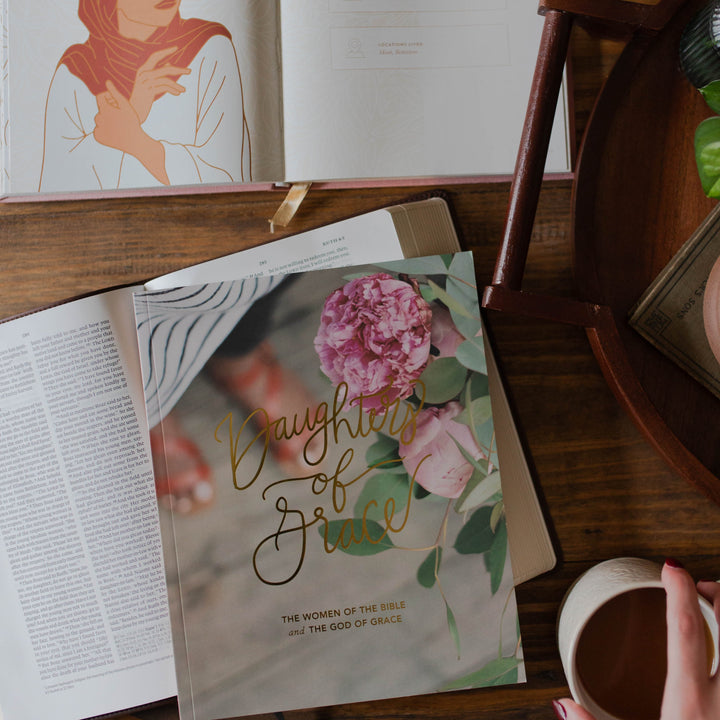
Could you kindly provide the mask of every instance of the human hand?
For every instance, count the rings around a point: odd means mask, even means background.
[[[95,118],[96,125],[93,133],[96,140],[100,143],[136,157],[158,181],[166,185],[170,183],[165,166],[165,151],[162,143],[148,136],[141,127],[140,119],[130,103],[110,80],[106,82],[106,92],[97,95],[98,112]]]
[[[675,561],[667,560],[661,572],[667,598],[668,667],[660,720],[717,720],[720,716],[720,672],[708,678],[705,633],[702,616],[697,601],[698,591],[713,605],[716,618],[720,624],[720,583],[703,581],[694,586],[691,576]],[[559,720],[596,720],[591,714],[572,700],[566,698],[552,703],[553,708]]]
[[[102,144],[132,154],[132,149],[137,143],[137,136],[141,130],[139,118],[133,107],[111,81],[106,82],[106,91],[96,96],[98,112],[95,118],[95,128],[93,132],[95,139]]]
[[[174,80],[173,77],[190,74],[190,68],[168,65],[158,66],[163,60],[177,50],[175,46],[151,54],[144,64],[137,71],[133,88],[129,100],[138,117],[141,124],[145,122],[155,99],[166,92],[172,95],[177,96],[185,92],[185,88]]]

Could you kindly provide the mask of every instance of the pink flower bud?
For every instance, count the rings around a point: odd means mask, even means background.
[[[441,407],[424,408],[418,415],[415,435],[409,443],[400,442],[400,456],[407,471],[424,489],[433,494],[448,498],[456,498],[460,496],[473,472],[473,466],[463,455],[457,445],[462,446],[465,451],[476,460],[484,457],[469,428],[453,419],[463,410],[459,402],[452,401]]]

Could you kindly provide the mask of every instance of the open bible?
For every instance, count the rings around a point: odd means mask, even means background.
[[[314,268],[355,264],[385,264],[403,257],[459,251],[446,203],[434,198],[367,214],[189,269],[184,277],[174,274],[142,286],[114,289],[0,323],[0,429],[5,462],[0,470],[0,577],[5,591],[0,599],[0,704],[4,720],[51,716],[59,720],[75,720],[175,697],[185,662],[204,662],[184,640],[186,624],[169,611],[178,598],[178,573],[184,571],[173,540],[184,536],[183,523],[204,524],[202,513],[178,518],[157,503],[158,454],[151,445],[152,403],[147,404],[140,359],[150,351],[133,313],[133,297],[148,299],[201,283],[252,277],[252,286],[271,291],[303,271],[313,287]],[[491,459],[473,458],[492,479],[479,490],[496,509],[488,533],[506,527],[508,562],[489,561],[488,582],[506,587],[553,568],[555,558],[501,383],[488,348],[485,391],[476,384],[474,392],[490,396],[495,439]],[[503,675],[509,683],[522,678],[522,656],[507,652]],[[219,318],[212,331],[227,335],[234,324]],[[232,556],[218,556],[205,568],[224,567]],[[196,600],[204,595],[199,585],[192,593],[193,578],[183,586]],[[489,602],[488,610],[498,623],[501,609]],[[323,610],[316,602],[292,614]],[[197,376],[204,365],[201,353],[192,371]],[[300,705],[308,699],[300,694],[287,702]],[[384,693],[369,689],[367,697],[381,697]],[[328,608],[341,601],[327,596]],[[431,562],[424,578],[434,576]]]

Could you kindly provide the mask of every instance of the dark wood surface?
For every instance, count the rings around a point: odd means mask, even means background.
[[[716,478],[720,476],[720,442],[705,429],[708,417],[720,418],[720,400],[666,358],[629,327],[626,317],[638,298],[717,203],[702,194],[694,157],[693,138],[697,125],[712,114],[706,103],[681,73],[676,55],[681,32],[703,0],[689,1],[658,37],[622,57],[597,107],[591,129],[585,141],[577,176],[575,227],[576,266],[579,283],[587,300],[611,307],[630,367],[672,433]],[[720,503],[720,481],[715,478],[715,496]],[[689,477],[701,475],[703,469],[695,468]],[[671,436],[662,442],[667,446],[675,442]],[[630,156],[634,162],[622,162]]]
[[[286,713],[286,720],[401,718],[536,720],[552,718],[551,699],[568,693],[555,644],[555,619],[563,595],[574,578],[593,563],[616,556],[679,557],[696,577],[719,578],[720,510],[667,467],[618,404],[601,374],[583,328],[491,312],[487,317],[501,367],[556,542],[559,559],[557,570],[517,588],[528,680],[525,686],[444,694]],[[141,281],[179,267],[273,239],[268,224],[281,199],[281,193],[257,193],[19,204],[0,206],[0,315],[9,316],[71,296],[115,285]],[[564,297],[576,297],[571,240],[571,181],[554,179],[543,184],[524,281],[528,290]],[[481,284],[490,281],[507,210],[509,183],[446,186],[465,246],[475,250]],[[418,188],[311,191],[285,235],[406,198]],[[601,83],[621,47],[618,42],[597,39],[575,29],[572,40],[575,109],[578,134],[582,132]],[[174,717],[164,712],[141,714],[143,718]],[[717,436],[716,426],[708,425],[706,431]]]

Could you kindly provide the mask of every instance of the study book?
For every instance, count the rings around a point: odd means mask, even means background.
[[[162,192],[166,189],[247,189],[287,182],[355,182],[437,177],[485,178],[512,175],[542,29],[536,5],[526,0],[290,0],[166,0],[156,3],[130,3],[125,0],[2,0],[3,78],[0,88],[1,195],[7,198],[62,197],[79,193]],[[570,167],[567,95],[563,90],[547,164],[548,172],[568,172]]]
[[[656,348],[716,396],[720,398],[720,366],[709,339],[705,320],[709,308],[705,307],[706,290],[711,273],[720,255],[720,206],[716,206],[652,282],[628,313],[628,324]]]
[[[5,460],[0,471],[0,577],[5,591],[0,598],[0,705],[4,720],[52,717],[56,720],[76,720],[171,699],[178,693],[175,664],[182,659],[173,647],[167,588],[173,597],[174,562],[163,551],[161,531],[173,517],[167,509],[167,496],[153,470],[153,438],[146,413],[132,295],[177,286],[177,274],[140,286],[115,289],[48,308],[0,323],[0,436]],[[434,198],[369,213],[189,269],[187,277],[204,283],[203,272],[221,280],[220,270],[251,277],[258,292],[273,289],[277,272],[302,271],[332,264],[383,263],[408,255],[458,250],[447,206],[441,199]],[[513,569],[516,583],[552,568],[555,558],[502,386],[488,354],[499,464],[504,466],[503,493]],[[182,517],[190,523],[202,524],[219,501],[220,483],[213,477],[215,501]],[[224,571],[235,555],[210,552],[204,565],[209,572]],[[215,588],[200,583],[188,600],[206,602]],[[312,613],[335,607],[329,599],[328,606],[303,610]],[[220,321],[213,332],[230,332]],[[436,243],[423,250],[429,238]]]
[[[525,681],[501,481],[503,467],[498,458],[474,266],[470,252],[295,274],[262,291],[253,278],[134,294],[148,416],[160,436],[164,456],[156,463],[156,475],[169,477],[176,583],[169,583],[181,719],[206,720]],[[173,485],[172,472],[189,471],[196,462],[203,462],[216,485],[217,498],[192,515],[186,475]],[[251,317],[254,306],[279,293],[274,314],[264,305],[260,319]],[[192,372],[196,357],[207,358],[201,375]],[[228,321],[232,328],[214,336],[215,327]],[[188,439],[198,448],[190,457]]]

